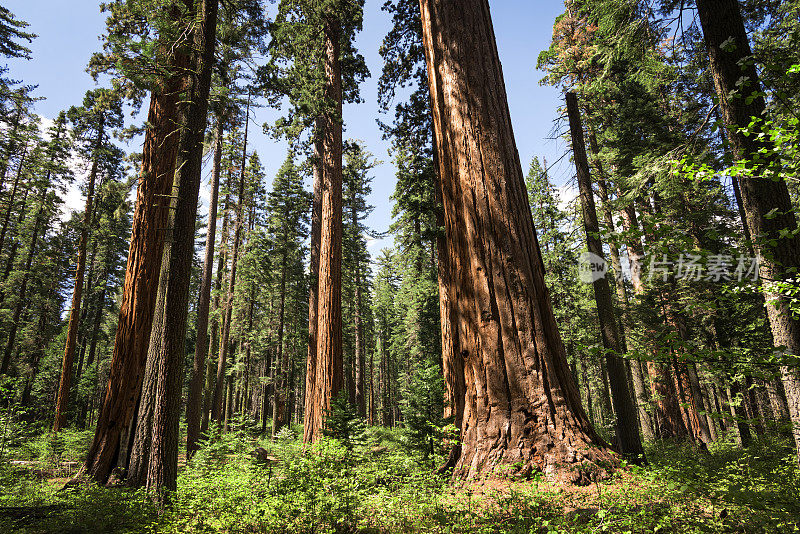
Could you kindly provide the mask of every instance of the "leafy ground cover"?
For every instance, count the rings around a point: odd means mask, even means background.
[[[521,482],[502,478],[457,485],[434,474],[431,467],[439,459],[419,455],[404,431],[375,428],[359,432],[357,438],[344,440],[330,439],[304,453],[297,429],[284,429],[273,444],[245,430],[214,434],[180,474],[179,487],[168,508],[159,513],[144,492],[132,489],[79,486],[62,489],[91,439],[90,433],[67,431],[54,440],[48,433],[28,439],[7,450],[0,469],[0,532],[38,533],[151,532],[379,533],[398,532],[441,533],[650,532],[800,532],[800,474],[792,459],[790,443],[782,438],[760,440],[745,452],[729,443],[715,444],[706,455],[687,445],[651,444],[648,449],[650,466],[623,469],[608,481],[584,487],[559,487],[539,477]],[[252,452],[263,446],[269,459],[263,462]]]

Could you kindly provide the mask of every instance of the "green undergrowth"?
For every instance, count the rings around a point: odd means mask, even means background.
[[[539,477],[523,482],[496,480],[457,486],[431,472],[432,462],[441,460],[442,448],[432,457],[416,453],[407,432],[380,428],[363,429],[350,435],[346,444],[332,438],[304,451],[301,442],[302,428],[283,429],[275,442],[262,439],[246,428],[226,433],[215,431],[179,476],[178,489],[170,505],[160,515],[143,492],[120,488],[78,487],[61,491],[65,478],[54,471],[53,455],[72,459],[84,454],[90,435],[71,431],[63,432],[63,450],[46,434],[8,451],[0,469],[0,532],[40,533],[149,532],[381,533],[396,532],[442,533],[651,532],[797,532],[800,519],[800,477],[788,439],[762,440],[744,451],[731,444],[715,444],[706,455],[687,445],[653,444],[648,447],[649,466],[625,469],[609,481],[581,488],[556,486]],[[259,446],[266,450],[267,461],[260,461],[253,452]],[[10,459],[30,462],[11,465]]]

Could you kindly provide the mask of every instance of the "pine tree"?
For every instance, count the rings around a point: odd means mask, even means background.
[[[288,373],[291,364],[286,349],[286,308],[288,293],[287,284],[291,275],[290,268],[294,260],[302,260],[303,252],[303,242],[307,236],[307,227],[305,221],[309,199],[303,187],[302,177],[294,161],[295,155],[290,152],[275,177],[272,190],[269,195],[267,206],[269,235],[276,260],[278,287],[278,317],[276,358],[274,362],[273,383],[273,415],[272,438],[275,439],[279,429],[290,420],[286,409],[290,388]]]
[[[74,359],[80,322],[88,244],[93,225],[95,194],[96,183],[101,167],[119,167],[120,154],[118,149],[109,143],[109,130],[123,126],[123,118],[120,98],[112,91],[101,89],[87,92],[82,107],[72,107],[68,112],[73,134],[78,144],[78,154],[91,164],[86,185],[86,199],[81,230],[75,281],[68,323],[67,340],[63,359],[60,385],[55,410],[54,433],[59,431],[66,426]]]

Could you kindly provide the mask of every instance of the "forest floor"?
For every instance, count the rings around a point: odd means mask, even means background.
[[[92,437],[89,432],[67,431],[55,438],[46,434],[16,442],[0,459],[0,532],[41,533],[152,532],[389,533],[394,532],[446,533],[651,532],[800,532],[800,476],[787,438],[763,439],[744,451],[729,443],[715,444],[707,455],[687,445],[661,444],[648,446],[649,466],[623,468],[611,480],[582,487],[555,485],[538,477],[528,481],[494,480],[456,485],[431,473],[437,460],[416,455],[405,433],[374,427],[362,443],[350,449],[331,441],[315,449],[315,454],[302,454],[296,431],[284,430],[275,444],[260,440],[245,430],[216,435],[181,472],[172,504],[159,514],[145,493],[125,488],[75,487],[63,490]],[[278,461],[272,466],[257,463],[251,452],[260,445]]]

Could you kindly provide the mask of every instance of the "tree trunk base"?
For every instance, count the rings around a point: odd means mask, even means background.
[[[555,483],[584,486],[596,482],[609,479],[615,470],[619,469],[621,465],[619,456],[609,450],[587,444],[583,440],[564,438],[557,440],[542,436],[536,443],[521,439],[515,447],[505,440],[497,440],[491,443],[487,442],[470,447],[462,444],[462,453],[456,462],[453,471],[453,479],[475,480],[482,478],[507,478],[527,480],[540,474]]]

